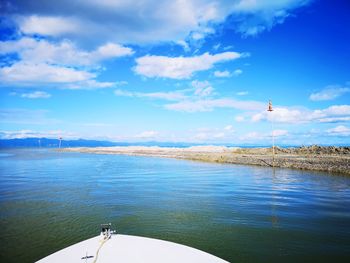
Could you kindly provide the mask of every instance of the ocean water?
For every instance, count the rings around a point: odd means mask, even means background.
[[[0,157],[0,262],[33,262],[67,246],[99,234],[99,224],[111,222],[119,233],[157,238],[176,242],[200,249],[232,262],[350,262],[350,177],[305,171],[251,166],[214,164],[162,158],[56,152],[51,149],[1,149]]]

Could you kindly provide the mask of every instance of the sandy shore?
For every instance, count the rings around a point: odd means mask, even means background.
[[[196,146],[187,148],[159,147],[128,146],[126,147],[103,147],[89,148],[85,147],[79,148],[65,148],[60,150],[67,152],[76,152],[102,154],[119,154],[126,155],[149,156],[184,159],[209,162],[239,164],[289,168],[331,172],[350,175],[350,147],[325,147],[315,146],[292,148],[275,148],[276,153],[273,161],[271,148],[243,148],[233,147],[211,146]]]

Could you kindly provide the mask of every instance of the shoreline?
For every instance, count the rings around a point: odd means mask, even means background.
[[[271,167],[318,171],[328,172],[346,175],[350,175],[350,147],[339,147],[329,146],[325,147],[317,146],[313,146],[293,148],[285,148],[275,147],[275,151],[274,162],[272,156],[272,148],[245,148],[217,146],[195,146],[186,148],[147,146],[123,146],[119,147],[94,147],[63,148],[58,151],[67,152],[74,152],[98,154],[109,154],[158,157],[191,160],[196,161],[220,163],[264,166]]]

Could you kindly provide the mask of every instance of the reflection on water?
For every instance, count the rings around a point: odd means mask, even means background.
[[[320,173],[249,166],[211,164],[169,159],[109,155],[95,155],[72,153],[59,153],[45,149],[8,150],[0,152],[0,213],[1,262],[31,262],[69,245],[98,234],[99,223],[112,222],[120,233],[159,238],[193,246],[233,262],[350,262],[350,178]]]

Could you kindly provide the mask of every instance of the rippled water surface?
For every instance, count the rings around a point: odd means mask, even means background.
[[[0,239],[0,262],[32,262],[65,247],[98,234],[100,223],[112,222],[119,233],[144,236],[168,240],[198,248],[233,262],[350,262],[350,177],[295,170],[233,165],[212,164],[179,160],[144,157],[71,153],[60,153],[45,149],[4,150],[0,150]]]

